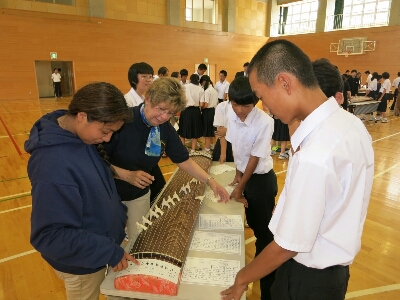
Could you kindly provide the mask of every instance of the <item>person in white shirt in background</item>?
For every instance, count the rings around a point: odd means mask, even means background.
[[[380,101],[379,106],[378,104],[377,112],[380,112],[380,117],[377,118],[376,121],[381,121],[381,123],[387,123],[388,121],[386,117],[387,103],[387,94],[390,90],[391,84],[389,79],[390,75],[388,72],[383,72],[381,82],[383,81],[383,82],[379,91],[379,95],[378,96],[377,101]]]
[[[227,73],[225,70],[221,70],[219,73],[219,79],[220,79],[215,85],[215,89],[217,90],[218,94],[218,99],[219,103],[220,103],[227,100],[228,91],[229,87],[229,83],[226,79],[227,75]]]
[[[197,74],[199,78],[200,81],[201,78],[207,70],[207,65],[203,63],[201,63],[201,65],[200,63],[196,72],[193,74]]]
[[[367,88],[372,79],[372,75],[368,69],[366,72],[365,70],[365,74],[367,74],[366,82],[366,86]]]
[[[218,104],[218,98],[217,91],[213,88],[211,80],[208,75],[203,75],[200,81],[200,85],[203,87],[204,91],[200,99],[200,105],[202,114],[203,132],[203,136],[205,139],[205,146],[204,151],[208,153],[210,152],[211,147],[215,133],[216,128],[213,125],[214,122],[215,108]]]
[[[394,87],[395,88],[394,93],[394,100],[390,108],[390,110],[392,110],[393,111],[396,105],[397,97],[399,93],[400,77],[400,72],[397,73],[398,77],[393,80],[392,87]]]
[[[231,143],[226,140],[225,137],[228,125],[228,115],[230,110],[232,110],[231,104],[229,100],[227,100],[218,104],[215,110],[214,121],[213,126],[216,127],[215,136],[217,137],[217,141],[215,147],[213,151],[212,161],[219,161],[220,164],[223,164],[225,162],[234,162],[233,156],[232,147]]]
[[[60,97],[62,98],[61,83],[61,74],[59,73],[57,68],[55,68],[53,73],[51,76],[51,78],[53,82],[54,90],[55,94],[55,98]]]
[[[320,89],[310,60],[304,52],[288,40],[279,39],[265,44],[252,59],[249,66],[249,75],[251,86],[257,97],[262,100],[272,113],[288,125],[296,119],[302,121],[291,137],[292,150],[289,162],[284,186],[268,227],[274,235],[274,240],[252,261],[237,273],[234,285],[220,293],[224,299],[239,300],[249,284],[277,269],[271,292],[273,300],[289,299],[294,300],[315,299],[344,300],[349,278],[349,266],[361,248],[361,238],[371,193],[374,174],[374,154],[372,146],[372,139],[361,120],[341,108],[333,97],[328,99]]]
[[[158,75],[154,75],[153,78],[153,80],[155,80],[159,78],[166,77],[170,76],[169,75],[169,71],[167,67],[163,66],[164,67],[160,67],[158,71]]]
[[[139,62],[141,63],[136,63],[132,64],[128,71],[128,80],[131,86],[130,91],[126,94],[124,96],[126,100],[129,107],[133,107],[137,106],[143,102],[145,93],[149,87],[153,80],[153,76],[154,72],[153,68],[148,64],[144,62]]]
[[[192,74],[190,77],[190,84],[186,84],[184,89],[186,94],[187,104],[186,109],[181,112],[179,122],[179,126],[178,133],[183,144],[185,145],[186,139],[191,139],[191,153],[194,153],[196,149],[198,138],[202,137],[203,131],[202,120],[200,108],[200,99],[204,91],[199,84],[199,78],[197,74]]]
[[[179,71],[180,75],[180,84],[183,85],[189,84],[190,82],[191,81],[187,80],[188,75],[188,71],[187,69],[183,69]]]

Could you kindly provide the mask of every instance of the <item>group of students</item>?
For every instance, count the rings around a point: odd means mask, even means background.
[[[392,84],[389,79],[391,75],[387,72],[383,72],[380,76],[376,71],[372,73],[368,70],[364,73],[368,76],[365,83],[366,91],[365,95],[379,101],[375,117],[373,112],[370,115],[370,120],[375,122],[379,121],[384,124],[388,122],[386,115],[388,100],[387,94],[389,93],[392,86],[395,88],[394,101],[390,109],[395,110],[397,94],[398,94],[398,88],[400,79],[395,79]],[[347,100],[351,97],[357,96],[358,92],[362,85],[361,73],[356,70],[351,71],[347,70],[343,77],[345,81],[344,91],[345,99],[343,107],[347,110],[348,104]],[[360,119],[364,120],[366,116],[362,115]],[[398,75],[400,78],[400,71]]]
[[[138,262],[121,247],[127,221],[129,239],[135,239],[138,233],[136,223],[150,208],[150,188],[156,180],[155,169],[164,151],[177,166],[208,185],[223,202],[233,199],[244,204],[247,223],[253,229],[256,239],[256,258],[238,273],[233,286],[221,292],[223,299],[240,299],[248,284],[260,278],[261,299],[344,299],[349,277],[349,266],[360,249],[360,240],[372,185],[374,160],[370,136],[360,120],[339,107],[343,99],[343,82],[340,74],[329,61],[322,59],[313,63],[297,46],[285,40],[279,40],[265,44],[249,63],[246,76],[236,77],[228,87],[229,101],[224,101],[217,106],[213,122],[221,149],[220,163],[231,155],[237,169],[231,185],[235,186],[231,195],[192,160],[169,119],[181,111],[180,135],[186,123],[184,114],[194,115],[191,96],[200,94],[201,88],[205,100],[209,82],[203,73],[203,90],[197,83],[198,74],[191,75],[189,85],[170,77],[153,80],[152,68],[146,63],[133,64],[129,70],[128,79],[132,88],[125,96],[110,83],[92,83],[80,89],[74,96],[67,110],[55,111],[40,118],[33,127],[25,148],[31,155],[27,171],[32,184],[31,242],[65,283],[68,299],[98,299],[99,289],[107,264],[115,271],[127,268],[127,261]],[[292,148],[285,184],[276,207],[277,181],[273,168],[270,145],[274,130],[274,119],[255,106],[260,99],[276,118],[289,125]]]

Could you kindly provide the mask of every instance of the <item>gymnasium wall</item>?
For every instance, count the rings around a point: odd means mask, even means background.
[[[142,61],[148,62],[157,71],[160,66],[167,66],[171,72],[185,68],[194,73],[194,64],[203,62],[206,57],[214,65],[216,70],[225,69],[228,73],[228,80],[232,80],[236,72],[242,70],[243,63],[251,59],[255,52],[266,42],[267,38],[190,28],[106,19],[96,19],[83,16],[56,14],[10,9],[0,9],[0,29],[2,41],[0,45],[0,84],[1,88],[0,99],[25,99],[38,97],[34,65],[34,60],[50,60],[50,52],[57,52],[59,61],[73,61],[75,86],[78,88],[92,81],[107,81],[113,83],[125,93],[130,87],[127,80],[127,70],[132,63]]]
[[[389,26],[385,27],[379,27],[351,30],[344,30],[332,32],[328,32],[284,37],[286,39],[291,41],[300,47],[309,56],[312,61],[322,57],[328,58],[332,64],[336,65],[343,74],[348,69],[350,70],[355,69],[362,72],[362,82],[364,85],[366,78],[365,71],[369,70],[371,73],[375,71],[381,74],[386,71],[390,73],[390,80],[393,81],[397,76],[397,74],[400,70],[400,63],[398,59],[400,44],[400,26]],[[376,41],[376,50],[359,55],[350,55],[347,57],[335,54],[337,52],[330,52],[330,43],[337,43],[340,39],[347,38],[352,38],[354,37],[365,37],[370,41]],[[279,38],[270,38],[269,41],[275,40]]]

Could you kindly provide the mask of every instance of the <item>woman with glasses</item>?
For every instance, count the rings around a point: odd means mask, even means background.
[[[158,163],[164,150],[171,160],[192,176],[202,182],[206,182],[220,199],[225,202],[229,200],[229,195],[224,188],[214,180],[198,165],[190,158],[187,148],[182,144],[176,131],[169,122],[170,117],[186,107],[185,92],[177,79],[173,78],[161,78],[153,82],[146,93],[144,103],[133,108],[134,121],[124,126],[114,135],[109,143],[103,145],[109,156],[109,160],[114,167],[119,177],[115,181],[119,195],[128,208],[128,221],[127,226],[129,239],[135,240],[137,233],[136,222],[141,221],[141,217],[147,213],[150,207],[150,197],[149,188],[155,179],[150,172]]]
[[[153,81],[154,70],[150,65],[144,62],[132,64],[128,71],[128,80],[131,87],[130,91],[126,94],[124,96],[126,100],[129,107],[134,107],[140,105],[144,100],[144,96],[150,85]],[[154,176],[154,181],[150,188],[150,195],[151,201],[154,201],[159,192],[160,192],[166,183],[166,182],[158,165],[156,165],[151,172],[151,175]]]

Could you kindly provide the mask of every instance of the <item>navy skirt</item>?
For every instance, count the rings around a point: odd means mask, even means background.
[[[204,108],[206,109],[202,109],[202,114],[203,132],[203,136],[206,137],[214,137],[215,135],[216,127],[213,126],[214,121],[215,109],[216,108]]]
[[[178,133],[180,137],[185,138],[192,139],[192,138],[196,139],[202,137],[203,132],[202,119],[200,108],[195,106],[191,106],[184,109],[181,113],[179,120],[179,128]]]

